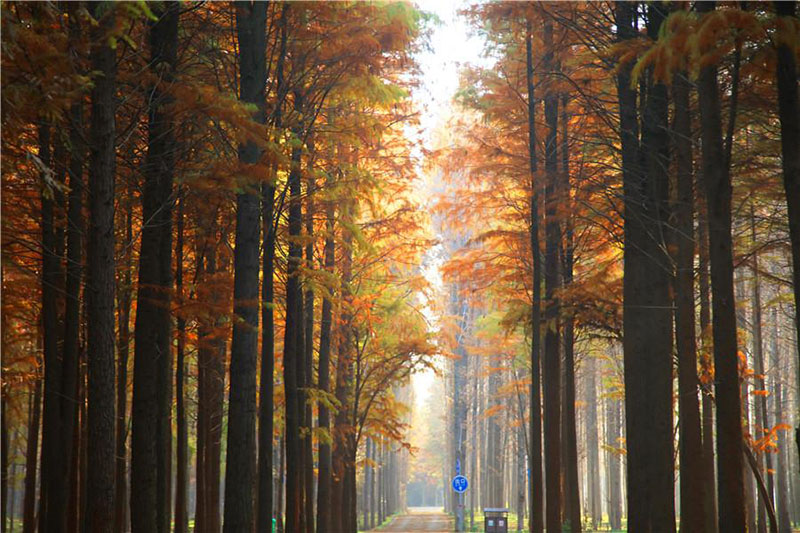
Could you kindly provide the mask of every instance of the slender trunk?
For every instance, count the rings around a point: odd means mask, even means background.
[[[274,420],[274,344],[275,340],[274,325],[274,279],[275,233],[273,228],[275,192],[275,185],[264,183],[262,187],[262,229],[263,241],[261,309],[262,333],[259,420],[258,482],[257,531],[261,533],[270,533],[272,529],[273,507],[273,442]],[[276,169],[272,174],[274,180],[277,176]]]
[[[545,335],[544,356],[544,442],[546,481],[546,531],[557,531],[561,529],[561,507],[560,472],[561,468],[560,427],[561,400],[560,395],[560,377],[559,306],[555,292],[559,288],[558,253],[560,234],[560,225],[557,219],[557,149],[558,99],[556,94],[551,90],[546,93],[544,100],[544,114],[548,130],[545,146],[545,161],[546,179],[545,196],[546,244],[544,269],[546,306],[545,315],[547,326]],[[547,73],[552,73],[555,68],[553,57],[553,32],[552,21],[545,19],[544,36],[546,50],[544,68]]]
[[[708,240],[707,221],[703,190],[698,180],[696,180],[696,193],[699,201],[698,208],[698,281],[700,305],[700,327],[701,339],[700,364],[702,375],[701,385],[702,405],[702,430],[704,494],[704,518],[706,530],[710,532],[716,531],[716,492],[714,458],[714,437],[713,433],[714,421],[712,392],[713,378],[713,368],[711,340],[710,287],[708,263]]]
[[[796,57],[789,38],[778,39],[777,54],[777,79],[779,116],[781,127],[781,139],[783,179],[786,197],[792,254],[792,267],[795,315],[794,320],[796,338],[800,339],[800,124],[797,119],[800,114],[800,92],[798,86]],[[792,20],[796,18],[796,1],[774,2],[777,15],[783,19],[781,28],[788,28]],[[795,430],[796,445],[800,454],[800,423]],[[797,343],[795,356],[800,363],[800,343]]]
[[[350,443],[349,411],[352,407],[352,380],[353,372],[351,316],[350,306],[352,299],[349,284],[351,280],[352,256],[352,236],[349,231],[343,230],[344,238],[342,264],[342,298],[341,305],[335,389],[336,400],[342,405],[334,417],[334,445],[332,455],[332,464],[333,474],[331,488],[331,509],[340,510],[332,518],[331,531],[347,532],[346,508],[348,484],[346,480],[349,468],[348,461],[350,457],[349,447]],[[351,219],[350,206],[342,206],[343,216],[347,220]],[[381,505],[379,495],[378,508]]]
[[[785,431],[779,431],[777,442],[777,470],[775,474],[777,478],[777,491],[769,490],[770,494],[774,494],[777,499],[777,509],[778,529],[779,533],[790,533],[791,527],[789,512],[790,506],[789,500],[790,494],[787,479],[791,471],[788,464],[787,457],[790,452]],[[786,366],[782,367],[778,350],[778,319],[777,308],[772,308],[772,330],[770,352],[770,362],[773,378],[774,406],[775,419],[777,423],[783,423],[784,411],[784,404],[788,402],[788,392],[784,388],[782,381],[782,376],[789,375],[789,371],[783,373],[783,369],[790,370]],[[772,474],[768,474],[771,486]]]
[[[223,317],[217,317],[212,321],[207,340],[208,346],[207,363],[205,374],[208,409],[206,421],[207,425],[205,448],[206,454],[204,465],[205,469],[204,478],[206,484],[205,495],[205,516],[207,531],[217,533],[221,527],[221,501],[220,497],[221,489],[221,456],[224,408],[226,353],[226,341],[217,337],[213,330],[223,327],[224,321]],[[216,252],[212,252],[206,269],[212,278],[217,273]],[[212,306],[220,305],[221,299],[216,293],[210,296]]]
[[[258,326],[258,293],[260,217],[258,195],[253,192],[254,184],[244,184],[245,192],[236,195],[236,229],[234,259],[234,320],[231,350],[227,454],[225,490],[224,531],[232,533],[252,530],[255,524],[253,492],[256,468],[256,385]],[[255,105],[254,121],[265,124],[266,48],[266,25],[267,3],[236,3],[236,23],[239,51],[240,100]],[[245,164],[257,164],[261,158],[261,152],[254,142],[239,146],[239,161]]]
[[[278,485],[276,510],[277,519],[277,532],[284,532],[284,519],[282,511],[285,494],[285,441],[282,436],[279,441],[278,474],[277,487]]]
[[[175,144],[173,119],[168,108],[172,100],[166,85],[156,84],[151,89],[148,122],[148,148],[143,172],[142,215],[144,220],[139,258],[139,273],[135,327],[132,412],[131,489],[131,526],[134,533],[167,532],[170,528],[169,460],[171,448],[170,412],[171,408],[171,321],[170,310],[172,275],[171,270],[172,186],[175,162]],[[154,7],[157,18],[150,26],[151,68],[156,78],[168,85],[172,80],[177,59],[178,3],[173,2]]]
[[[528,96],[528,153],[530,176],[530,240],[533,268],[531,322],[531,356],[530,423],[530,447],[528,451],[530,476],[529,499],[529,533],[541,533],[544,527],[543,518],[542,442],[540,380],[541,364],[540,360],[541,316],[541,257],[539,241],[538,186],[536,178],[537,166],[535,120],[535,109],[532,46],[532,31],[530,18],[528,17],[526,35],[526,80]]]
[[[41,275],[43,354],[44,368],[44,395],[42,441],[41,487],[39,524],[41,529],[58,532],[64,530],[64,515],[62,506],[63,492],[58,489],[58,481],[64,469],[60,462],[61,458],[59,436],[61,432],[61,410],[62,359],[58,355],[59,334],[61,330],[59,320],[59,290],[61,274],[61,258],[57,252],[57,232],[56,193],[48,186],[44,186],[41,197],[41,226],[42,266]],[[51,129],[49,124],[43,123],[39,126],[38,135],[39,139],[38,156],[42,164],[49,168],[54,166],[51,156]]]
[[[317,533],[325,533],[332,531],[331,524],[331,481],[332,470],[331,445],[327,439],[320,439],[319,452],[317,515]],[[330,298],[323,296],[321,316],[318,378],[318,388],[324,393],[331,393],[330,374],[331,352],[332,314],[332,303]],[[333,201],[328,201],[325,208],[326,216],[326,232],[324,250],[324,268],[331,276],[334,272],[335,264],[335,205]],[[326,402],[319,402],[318,427],[330,435],[330,415]],[[374,527],[374,513],[371,513],[370,528]],[[370,502],[370,510],[374,511],[374,497]],[[325,185],[332,186],[332,179]],[[374,443],[372,447],[374,452]]]
[[[302,312],[302,290],[300,284],[299,274],[302,258],[302,246],[297,242],[302,230],[302,224],[300,148],[294,147],[291,156],[291,168],[288,179],[289,193],[289,254],[287,266],[286,297],[286,319],[283,362],[284,368],[286,452],[286,531],[299,532],[305,531],[301,526],[303,516],[302,461],[302,442],[300,431],[302,422],[303,402],[299,389],[302,385],[303,353],[301,344],[303,319]],[[299,111],[302,107],[302,99],[296,93],[295,98],[295,109]]]
[[[118,289],[118,378],[116,415],[116,458],[115,475],[116,483],[115,506],[115,531],[122,532],[127,530],[126,510],[127,506],[127,434],[128,430],[126,414],[127,408],[128,381],[127,376],[130,342],[130,312],[131,308],[132,256],[131,250],[133,234],[132,211],[132,195],[129,191],[127,199],[125,253],[121,285]]]
[[[678,359],[679,399],[679,415],[680,512],[682,532],[705,532],[703,455],[700,416],[698,400],[697,350],[695,330],[694,275],[694,240],[693,236],[694,218],[693,164],[691,122],[689,104],[690,85],[685,71],[675,75],[673,79],[673,94],[675,105],[675,139],[677,170],[677,201],[674,210],[677,247],[675,286],[676,312],[676,340]]]
[[[208,329],[201,318],[198,322],[197,360],[197,412],[196,435],[196,482],[194,529],[199,532],[207,530],[207,499],[206,458],[208,446],[208,415],[209,411],[208,400],[208,386],[207,369],[209,357],[208,340]],[[196,247],[195,257],[198,281],[202,284],[197,296],[197,302],[202,303],[205,291],[202,290],[203,285],[204,258],[199,250],[204,246],[201,241]],[[207,242],[208,238],[202,239]]]
[[[619,454],[616,450],[620,447],[620,400],[610,397],[607,403],[608,407],[607,428],[607,444],[610,448],[607,452],[607,459],[609,467],[608,477],[609,493],[609,511],[608,509],[609,522],[612,530],[617,530],[621,528],[622,510],[622,492],[620,466],[620,458]]]
[[[6,519],[8,519],[8,529],[9,533],[13,533],[15,528],[16,502],[17,493],[18,493],[16,481],[18,465],[15,461],[11,466],[9,480],[10,486],[6,489],[11,493],[8,497],[8,504],[6,514],[3,518],[3,524],[6,525]],[[4,505],[4,509],[6,509],[5,504]]]
[[[23,533],[34,533],[36,529],[36,486],[39,440],[39,428],[41,420],[42,384],[42,379],[37,377],[35,381],[33,394],[30,403],[28,415],[28,423],[26,457],[26,468],[24,484],[23,519]]]
[[[304,478],[304,511],[307,533],[314,533],[314,470],[313,466],[312,431],[313,422],[312,415],[313,359],[314,317],[314,293],[312,288],[308,287],[305,291],[303,336],[304,342],[303,359],[305,382],[303,422],[304,427],[303,452],[304,456],[303,463],[305,467],[303,474]],[[309,271],[313,270],[314,252],[314,243],[313,239],[314,227],[314,205],[313,198],[315,186],[312,172],[310,171],[307,184],[306,207],[306,235],[307,243],[305,249],[306,267]]]
[[[68,141],[69,145],[69,186],[67,220],[67,239],[65,293],[64,330],[62,353],[59,414],[60,420],[59,451],[52,484],[48,493],[59,498],[51,498],[49,508],[58,519],[58,525],[66,527],[69,501],[71,494],[70,483],[73,436],[76,421],[75,402],[78,365],[79,337],[81,315],[81,289],[84,223],[83,218],[83,197],[84,193],[83,170],[85,155],[83,117],[83,103],[76,103],[71,106],[69,113]],[[76,46],[81,36],[80,23],[77,16],[70,16],[69,33],[73,56],[77,56]],[[75,15],[79,5],[70,3],[67,8],[70,15]]]
[[[715,371],[718,489],[718,526],[720,531],[743,531],[746,527],[742,446],[743,440],[741,421],[742,410],[739,389],[735,303],[733,292],[733,270],[731,226],[731,202],[732,188],[729,168],[719,163],[723,160],[721,118],[716,65],[708,65],[701,70],[698,85],[703,144],[702,165],[707,198],[710,247],[714,355]],[[698,7],[706,13],[714,8],[714,3],[703,3]]]
[[[101,73],[96,79],[91,94],[91,125],[90,132],[91,154],[89,169],[89,207],[90,217],[87,262],[87,351],[88,371],[87,394],[87,467],[86,490],[92,497],[86,501],[83,530],[91,533],[111,531],[114,523],[115,465],[115,439],[114,302],[115,259],[114,254],[114,223],[116,54],[109,44],[108,33],[114,25],[116,9],[107,10],[101,17],[97,4],[90,4],[90,10],[100,23],[92,32],[94,45],[91,52],[92,70]]]
[[[564,377],[565,381],[564,400],[564,425],[563,432],[565,456],[565,516],[569,522],[571,531],[575,533],[581,531],[581,508],[580,504],[575,406],[576,400],[575,386],[574,317],[569,310],[564,317]],[[570,206],[569,211],[571,213],[569,162],[568,117],[566,108],[567,98],[562,96],[562,127],[561,152],[562,162],[560,203]],[[568,214],[565,221],[563,260],[563,282],[565,287],[569,287],[572,282],[573,274],[574,252],[572,219]]]
[[[755,377],[756,383],[764,394],[755,395],[755,424],[753,438],[760,439],[770,428],[767,404],[765,370],[763,347],[761,301],[761,295],[759,279],[758,252],[754,251],[752,258],[752,288],[751,292],[752,310],[751,322],[753,335],[753,353]],[[772,471],[772,453],[758,454],[758,464],[760,472],[765,472],[764,468],[766,465],[768,492],[771,499],[774,494],[773,476],[768,473]],[[767,521],[766,510],[767,504],[762,497],[759,497],[758,514],[758,531],[767,531]],[[751,227],[751,240],[755,246],[756,241],[755,216],[753,206],[751,205],[750,219]]]
[[[273,483],[274,381],[274,345],[275,341],[274,322],[274,270],[275,248],[275,190],[277,179],[277,166],[273,165],[271,175],[272,183],[262,183],[262,233],[263,243],[261,309],[262,327],[262,338],[259,419],[258,482],[257,529],[258,533],[270,533],[272,529],[272,522],[274,502]],[[284,65],[286,56],[288,3],[283,3],[279,22],[280,32],[280,41],[279,54],[276,67],[277,87],[277,107],[274,121],[277,143],[282,133],[282,105],[285,94]]]
[[[585,374],[584,382],[586,389],[586,443],[587,465],[587,485],[589,514],[591,518],[592,529],[597,529],[602,520],[601,503],[599,451],[598,443],[600,438],[598,431],[597,396],[596,367],[596,361],[594,357],[588,356],[585,360],[584,370]],[[607,468],[611,468],[608,461]]]
[[[756,477],[750,469],[744,468],[744,492],[748,531],[757,532],[757,517],[756,506],[757,494]],[[740,379],[740,397],[742,401],[742,422],[744,435],[751,435],[750,398],[750,380]],[[746,299],[745,293],[744,278],[741,271],[734,271],[735,301],[742,301]],[[737,328],[747,329],[746,309],[743,305],[736,308],[736,318]],[[752,362],[748,360],[750,354],[744,353],[748,367],[752,369]]]
[[[177,344],[175,386],[177,431],[176,440],[176,476],[175,499],[175,533],[188,533],[188,512],[187,508],[188,488],[188,436],[184,387],[186,370],[185,354],[186,340],[186,319],[179,313],[177,321]],[[176,295],[178,303],[182,306],[184,302],[183,283],[184,240],[184,196],[180,195],[177,212],[176,269],[175,273]]]

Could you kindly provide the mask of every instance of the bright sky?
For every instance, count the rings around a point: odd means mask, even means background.
[[[434,130],[438,127],[458,88],[459,80],[459,68],[468,63],[480,63],[483,43],[479,37],[469,35],[469,28],[467,22],[457,12],[468,4],[459,0],[428,0],[418,4],[423,10],[434,13],[442,22],[433,29],[430,42],[430,50],[422,52],[417,58],[422,72],[421,86],[416,92],[414,97],[422,113],[421,122],[424,142],[428,145],[432,138]],[[433,387],[435,376],[431,370],[413,375],[412,380],[417,408],[423,405],[427,402]],[[443,261],[437,249],[433,249],[427,256],[423,269],[426,277],[433,287],[438,288],[443,286],[439,269]],[[425,313],[432,326],[436,327],[435,318],[429,309]]]

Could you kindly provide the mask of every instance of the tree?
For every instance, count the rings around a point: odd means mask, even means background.
[[[148,148],[144,168],[144,182],[142,200],[143,225],[140,251],[135,336],[132,413],[131,483],[131,525],[134,532],[167,532],[171,526],[171,462],[171,408],[172,332],[171,303],[172,281],[172,195],[176,146],[169,85],[173,80],[177,59],[179,3],[171,2],[156,7],[149,34],[151,53],[150,70],[161,81],[152,87],[149,100],[148,121]]]
[[[675,237],[677,244],[675,283],[675,312],[676,346],[678,357],[679,414],[680,440],[679,444],[681,528],[690,531],[706,531],[704,508],[705,486],[702,461],[703,457],[699,407],[697,397],[699,385],[697,370],[698,364],[695,328],[694,269],[694,191],[692,137],[690,107],[690,84],[685,70],[673,75],[674,131],[677,199],[673,210],[675,219]]]
[[[554,531],[561,528],[561,504],[560,481],[561,458],[560,419],[561,414],[560,387],[560,370],[559,307],[555,292],[559,285],[558,264],[558,252],[560,236],[560,225],[556,215],[557,153],[558,97],[551,86],[545,93],[544,102],[544,113],[548,131],[545,143],[545,170],[547,177],[545,188],[545,201],[546,239],[544,273],[546,305],[545,316],[544,370],[543,374],[544,394],[544,449],[546,480],[546,513],[545,526],[548,531]],[[544,69],[551,77],[557,68],[553,59],[553,27],[550,19],[545,19],[544,36],[546,51]]]
[[[708,209],[709,241],[711,276],[713,341],[715,375],[718,495],[718,526],[720,531],[744,530],[746,521],[744,496],[743,443],[741,420],[742,412],[739,391],[738,353],[735,304],[733,289],[733,268],[731,228],[731,200],[732,188],[728,160],[723,149],[720,103],[717,80],[717,66],[713,63],[701,68],[697,85],[701,119],[702,149],[702,169]],[[706,19],[711,21],[714,7],[714,3],[704,3],[698,7],[707,14]]]
[[[540,381],[541,361],[540,345],[541,339],[541,259],[539,239],[539,223],[538,206],[539,202],[536,179],[537,168],[534,83],[531,21],[529,17],[526,21],[526,79],[527,97],[528,155],[530,170],[530,246],[532,254],[533,273],[532,282],[533,300],[531,308],[531,370],[530,411],[530,445],[528,450],[531,488],[542,487],[541,410]],[[529,529],[530,533],[541,533],[543,529],[543,506],[542,491],[530,490]]]
[[[800,100],[797,77],[797,61],[792,49],[790,38],[784,33],[792,23],[797,24],[795,11],[797,2],[791,1],[774,2],[779,21],[779,32],[777,36],[777,65],[778,111],[781,128],[781,146],[783,179],[787,205],[792,259],[792,276],[794,293],[796,338],[800,338],[800,199],[800,141],[800,126],[796,118],[800,113]],[[795,431],[796,445],[800,454],[800,424]],[[800,362],[800,347],[797,347],[797,357]]]
[[[236,227],[234,258],[234,319],[231,356],[225,500],[225,515],[223,526],[225,532],[245,531],[254,528],[254,489],[256,458],[255,421],[256,417],[256,379],[258,327],[258,306],[259,238],[260,227],[259,199],[250,180],[244,179],[241,185],[243,192],[237,194]],[[263,124],[265,120],[266,52],[266,3],[236,3],[236,23],[239,53],[240,100],[255,105],[254,121]],[[256,165],[261,157],[261,149],[252,141],[239,147],[239,159],[243,164]]]
[[[114,431],[115,415],[114,392],[115,375],[114,364],[114,232],[115,94],[116,54],[109,41],[109,32],[114,26],[117,7],[104,3],[90,5],[90,14],[100,22],[92,31],[93,44],[90,56],[92,70],[99,73],[91,93],[91,123],[89,137],[91,153],[89,167],[89,214],[87,268],[87,349],[88,371],[87,397],[88,402],[87,437],[86,449],[88,465],[86,489],[91,496],[86,503],[84,530],[91,532],[111,531],[114,519],[114,462],[115,444]]]
[[[672,317],[669,293],[670,272],[664,239],[667,233],[666,219],[668,188],[667,90],[663,82],[653,79],[651,72],[641,81],[643,105],[642,115],[638,117],[636,80],[631,77],[631,65],[621,65],[617,79],[619,106],[625,217],[623,299],[626,429],[628,460],[628,489],[629,528],[644,531],[674,529],[672,429]],[[616,3],[616,21],[619,39],[623,41],[637,37],[636,4]],[[657,37],[665,15],[663,4],[652,4],[647,9],[647,34],[652,40]]]

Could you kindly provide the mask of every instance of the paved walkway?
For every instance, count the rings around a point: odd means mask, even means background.
[[[409,508],[407,514],[396,517],[389,525],[379,530],[382,531],[398,533],[428,532],[449,533],[453,531],[453,523],[450,517],[442,512],[442,508]]]

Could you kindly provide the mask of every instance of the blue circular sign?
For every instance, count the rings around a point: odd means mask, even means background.
[[[456,475],[452,480],[452,484],[453,490],[457,493],[463,493],[467,490],[468,486],[468,481],[466,477],[462,475]]]

